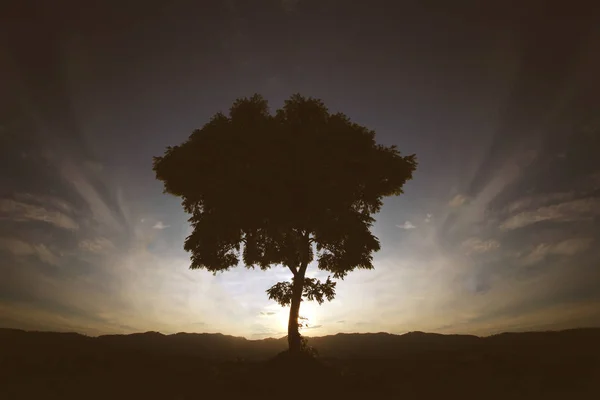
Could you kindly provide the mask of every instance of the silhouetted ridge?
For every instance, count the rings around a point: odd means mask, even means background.
[[[167,335],[157,332],[149,332],[124,335],[103,335],[95,338],[75,333],[47,332],[39,332],[10,329],[0,329],[1,344],[4,352],[32,352],[53,353],[70,349],[84,350],[89,353],[106,351],[131,352],[164,355],[182,355],[207,359],[235,360],[239,359],[256,360],[268,359],[285,350],[287,345],[285,337],[277,339],[249,340],[244,338],[220,334],[196,333],[179,333]],[[321,358],[392,358],[437,352],[450,353],[474,352],[507,347],[524,351],[533,347],[575,345],[600,341],[600,330],[594,327],[556,332],[505,333],[482,338],[471,335],[447,335],[415,331],[400,335],[384,333],[341,333],[329,336],[309,338],[309,345],[317,349]]]
[[[581,329],[558,332],[506,333],[483,338],[467,335],[446,335],[414,332],[398,335],[383,333],[361,334],[355,333],[309,338],[308,345],[317,349],[319,356],[315,358],[303,353],[290,360],[285,338],[254,340],[218,334],[181,333],[166,335],[157,332],[91,337],[75,333],[35,332],[0,328],[0,366],[7,366],[0,375],[0,379],[13,384],[8,394],[1,392],[7,385],[0,385],[0,398],[49,398],[45,396],[23,396],[23,392],[43,391],[55,382],[62,381],[59,393],[65,388],[79,395],[86,392],[85,398],[200,398],[200,393],[219,398],[246,398],[249,394],[263,398],[282,398],[290,387],[305,396],[320,395],[329,398],[343,398],[342,394],[404,393],[406,398],[443,398],[451,390],[490,394],[487,398],[514,398],[506,388],[531,388],[553,394],[562,393],[561,398],[597,398],[570,395],[596,389],[600,362],[600,329]],[[121,391],[123,387],[131,388],[127,395]],[[182,393],[193,393],[192,397],[180,397]],[[298,386],[297,376],[303,382]],[[422,396],[426,392],[435,396]],[[228,393],[236,396],[219,396]]]

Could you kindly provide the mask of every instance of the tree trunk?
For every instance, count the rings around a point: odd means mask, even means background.
[[[298,355],[301,351],[301,337],[299,331],[299,312],[302,296],[304,281],[304,274],[306,269],[306,265],[302,265],[294,279],[288,326],[288,339],[289,351],[291,355]]]
[[[299,244],[300,248],[299,249],[302,255],[299,267],[293,278],[292,296],[290,310],[288,325],[288,343],[290,355],[295,356],[301,354],[302,348],[301,337],[299,331],[299,311],[302,299],[303,290],[305,275],[309,262],[312,260],[310,248],[311,245],[308,233],[304,232],[301,237],[301,240]]]

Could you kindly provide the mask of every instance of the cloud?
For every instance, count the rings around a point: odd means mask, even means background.
[[[551,246],[547,244],[540,244],[534,248],[531,252],[521,259],[521,263],[526,266],[535,264],[543,260],[550,252]]]
[[[450,207],[459,207],[463,205],[467,200],[467,197],[463,196],[465,195],[458,194],[454,197],[453,197],[449,204]]]
[[[596,216],[600,216],[600,199],[592,198],[585,198],[548,206],[541,207],[535,210],[521,212],[505,220],[500,226],[500,230],[507,231],[521,228],[544,221],[569,222],[587,220],[591,219]]]
[[[169,225],[165,225],[162,221],[158,221],[153,227],[153,229],[162,230],[167,228],[171,226]]]
[[[543,260],[550,255],[569,256],[573,256],[586,250],[589,248],[594,239],[592,238],[580,237],[582,238],[573,238],[562,241],[555,244],[551,244],[543,243],[536,246],[531,252],[521,259],[521,263],[524,265],[533,265]]]
[[[88,168],[79,168],[71,162],[63,161],[60,166],[62,177],[70,183],[82,199],[86,201],[93,218],[101,227],[115,231],[122,232],[127,227],[124,220],[121,205],[109,194],[110,190],[102,182],[101,178],[96,170]]]
[[[396,225],[396,227],[406,230],[414,229],[417,227],[409,221],[406,221],[404,224],[400,225]]]
[[[425,215],[427,216],[426,217],[424,221],[426,223],[427,223],[431,222],[433,218],[433,214],[429,213]]]
[[[568,201],[573,199],[575,193],[568,192],[563,193],[555,193],[545,194],[533,196],[528,196],[518,200],[511,203],[506,207],[508,212],[511,213],[521,212],[533,208],[537,208],[558,202],[563,202]]]
[[[114,244],[109,240],[103,237],[101,237],[94,239],[87,239],[80,241],[78,245],[80,249],[93,253],[102,253],[110,249],[114,249]]]
[[[39,244],[33,245],[20,240],[9,238],[0,238],[0,248],[11,253],[16,256],[36,256],[41,261],[49,265],[59,266],[61,260],[54,253],[43,244]]]
[[[63,213],[36,205],[21,202],[10,199],[0,199],[0,214],[4,214],[0,219],[8,219],[21,222],[28,221],[38,221],[45,222],[60,228],[70,230],[76,230],[80,227],[73,219]]]
[[[73,213],[73,206],[64,200],[60,198],[54,196],[42,195],[33,195],[29,193],[17,193],[14,197],[18,200],[27,203],[32,203],[37,204],[43,206],[51,206],[66,213]]]
[[[500,244],[497,240],[493,239],[483,240],[479,238],[474,237],[468,239],[463,242],[461,246],[465,251],[467,255],[474,254],[480,254],[488,252],[499,248]]]
[[[277,314],[274,312],[260,312],[260,315],[267,316],[271,316]]]
[[[595,238],[573,238],[561,242],[554,246],[553,251],[552,249],[553,254],[563,255],[568,256],[574,255],[588,249]]]

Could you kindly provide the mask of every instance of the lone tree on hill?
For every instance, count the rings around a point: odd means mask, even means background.
[[[267,101],[257,93],[251,97],[235,100],[227,115],[218,112],[201,129],[195,130],[183,144],[167,148],[163,156],[153,158],[153,168],[157,179],[164,183],[164,191],[182,198],[182,206],[189,215],[193,231],[185,240],[184,249],[191,253],[191,269],[205,269],[215,274],[239,265],[241,257],[246,267],[266,270],[278,264],[291,270],[291,281],[277,283],[267,291],[269,297],[283,306],[290,306],[288,340],[290,354],[298,354],[302,347],[298,324],[299,310],[302,299],[315,300],[320,304],[335,297],[335,283],[329,276],[325,282],[305,276],[308,265],[317,257],[318,269],[330,272],[334,279],[342,279],[355,268],[372,269],[372,253],[380,249],[379,241],[370,231],[374,214],[380,210],[383,196],[401,195],[404,183],[411,179],[417,163],[415,155],[402,156],[395,145],[387,147],[375,143],[375,132],[350,121],[343,113],[331,114],[321,100],[294,95],[274,115],[270,114]]]

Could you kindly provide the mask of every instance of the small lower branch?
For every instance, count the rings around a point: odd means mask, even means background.
[[[293,267],[288,265],[289,270],[291,271],[294,277],[296,277],[298,273],[298,271]]]

